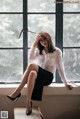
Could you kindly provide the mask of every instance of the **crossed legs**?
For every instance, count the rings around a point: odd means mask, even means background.
[[[27,104],[26,102],[27,110],[30,110],[31,107],[30,106],[31,97],[34,87],[35,81],[37,77],[38,67],[38,65],[34,64],[30,64],[25,71],[21,82],[20,84],[14,91],[10,96],[14,98],[15,97],[20,93],[26,83],[27,83],[27,93],[26,91],[27,95],[27,99],[26,97]]]

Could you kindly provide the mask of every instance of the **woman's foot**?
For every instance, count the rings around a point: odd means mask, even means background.
[[[27,104],[26,116],[27,115],[31,115],[32,111],[32,102],[29,103],[31,104]]]
[[[21,95],[21,93],[20,93],[15,97],[14,97],[7,95],[8,98],[13,101],[17,101],[18,99]]]

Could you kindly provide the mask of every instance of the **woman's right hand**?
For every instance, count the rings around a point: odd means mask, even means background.
[[[36,48],[40,38],[40,36],[38,35],[35,40],[33,46],[35,48]]]

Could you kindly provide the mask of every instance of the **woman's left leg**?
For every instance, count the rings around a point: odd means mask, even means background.
[[[20,84],[19,85],[13,92],[10,96],[14,98],[15,97],[20,93],[26,83],[27,83],[30,72],[33,71],[38,72],[38,65],[34,64],[30,64],[27,68],[24,73],[23,78]]]
[[[26,106],[28,112],[31,108],[31,98],[34,87],[36,78],[37,78],[37,72],[33,70],[34,71],[31,71],[28,77],[27,86],[27,93],[26,97],[27,95],[26,100]]]

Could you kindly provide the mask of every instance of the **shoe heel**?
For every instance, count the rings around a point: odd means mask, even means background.
[[[16,98],[15,98],[14,102],[17,102],[18,100],[21,95],[21,94],[20,92]]]
[[[16,98],[13,102],[17,102],[19,98],[20,97]]]
[[[32,101],[30,102],[31,106],[31,110],[27,111],[26,109],[26,115],[28,116],[32,114]]]

